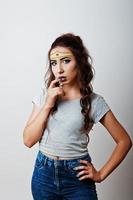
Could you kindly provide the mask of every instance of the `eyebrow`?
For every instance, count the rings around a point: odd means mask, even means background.
[[[72,58],[70,57],[66,56],[68,57],[64,57],[59,60],[62,60],[66,58],[70,58],[68,59]],[[55,60],[49,60],[52,61],[57,61]]]

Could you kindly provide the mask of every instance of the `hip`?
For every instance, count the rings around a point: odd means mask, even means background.
[[[89,154],[87,154],[84,156],[78,158],[61,160],[56,160],[45,155],[40,151],[39,151],[36,158],[34,167],[34,171],[32,177],[32,190],[34,194],[39,194],[36,196],[39,196],[42,190],[45,195],[61,195],[65,197],[69,196],[69,194],[72,198],[70,199],[76,199],[80,198],[80,200],[82,199],[86,199],[87,195],[89,199],[97,200],[96,194],[97,195],[95,183],[92,179],[80,180],[79,180],[77,176],[76,177],[77,173],[74,169],[76,167],[80,165],[83,165],[79,162],[81,158],[82,159],[91,162],[91,158]]]

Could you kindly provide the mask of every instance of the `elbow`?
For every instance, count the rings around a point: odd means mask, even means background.
[[[31,141],[28,140],[24,138],[23,141],[23,143],[26,147],[31,148],[33,146],[31,142]]]
[[[131,138],[129,136],[122,142],[124,143],[126,148],[127,148],[128,152],[130,150],[133,144]]]
[[[31,148],[33,145],[31,140],[29,139],[24,135],[23,136],[23,143],[26,147]]]
[[[34,145],[33,142],[32,138],[31,137],[26,130],[27,129],[24,129],[23,134],[23,143],[26,147],[30,148]]]
[[[131,139],[129,135],[125,135],[127,136],[123,138],[118,141],[117,144],[118,145],[122,146],[125,150],[127,152],[130,150],[133,144]]]
[[[129,141],[128,144],[130,150],[133,144],[131,139],[129,137]]]
[[[31,148],[33,146],[30,141],[28,141],[24,140],[23,142],[26,147]]]

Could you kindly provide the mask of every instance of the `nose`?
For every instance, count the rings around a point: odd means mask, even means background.
[[[57,69],[58,73],[60,73],[64,72],[63,67],[62,68],[61,63],[58,63],[58,68]]]

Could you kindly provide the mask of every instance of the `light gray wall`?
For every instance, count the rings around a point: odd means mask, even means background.
[[[15,0],[0,0],[0,43],[0,53],[1,57],[0,62],[0,85],[1,101],[0,105],[1,117],[0,163],[0,198],[6,200],[11,199],[28,200],[32,199],[30,188],[30,181],[32,173],[34,160],[39,146],[37,145],[30,149],[26,148],[23,144],[22,135],[24,126],[32,108],[32,98],[42,86],[47,53],[51,43],[59,35],[66,32],[72,32],[81,36],[94,60],[94,65],[96,72],[94,83],[94,90],[104,96],[117,118],[131,135],[133,129],[133,125],[132,121],[133,117],[133,97],[132,92],[133,82],[132,76],[133,72],[132,67],[132,54],[133,50],[132,41],[133,30],[132,25],[132,10],[133,4],[131,0],[67,0],[69,1],[61,0],[56,1],[52,0],[42,0],[38,1],[30,0],[25,0],[21,1]],[[133,184],[133,174],[132,149],[121,165],[103,182],[97,185],[99,200],[131,200],[133,195],[131,188]],[[98,123],[91,134],[91,139],[89,149],[93,159],[93,162],[98,169],[106,162],[114,148],[115,144],[105,128]]]

